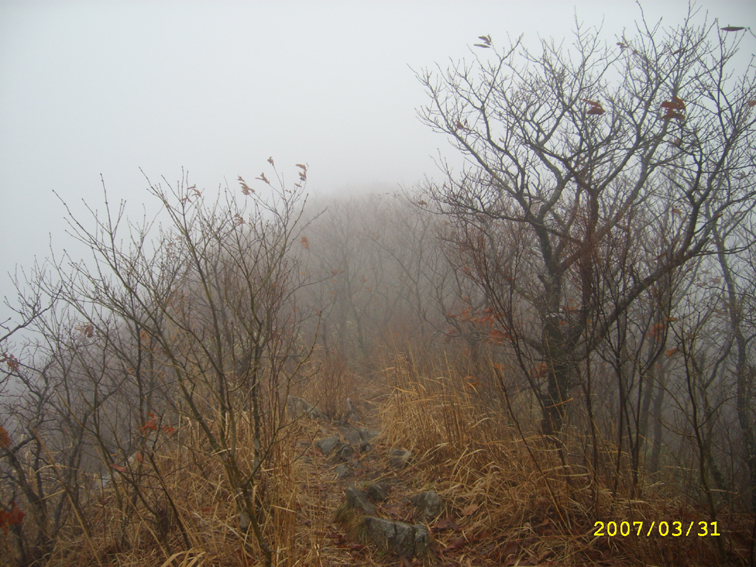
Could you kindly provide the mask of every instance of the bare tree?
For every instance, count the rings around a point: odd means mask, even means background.
[[[544,433],[561,432],[579,368],[641,295],[680,266],[712,250],[712,238],[721,218],[746,208],[754,195],[753,166],[755,80],[753,68],[737,69],[736,55],[742,33],[718,29],[717,23],[696,25],[692,13],[680,27],[667,30],[642,22],[610,47],[601,41],[598,32],[578,27],[571,47],[543,40],[537,53],[524,48],[518,40],[502,50],[489,36],[482,37],[473,60],[417,74],[431,101],[419,112],[423,122],[444,135],[467,157],[467,168],[458,176],[447,170],[447,182],[427,188],[455,224],[458,242],[470,252],[474,271],[513,346],[523,355],[518,359],[542,407]],[[615,281],[611,309],[606,301],[607,270],[612,271],[623,232],[646,248],[639,261],[627,266],[618,285]],[[544,365],[543,373],[534,372],[534,361]],[[663,224],[666,239],[654,238]]]

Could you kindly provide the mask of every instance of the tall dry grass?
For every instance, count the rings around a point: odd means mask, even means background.
[[[435,541],[422,565],[635,565],[676,566],[744,564],[749,533],[741,518],[724,519],[721,527],[724,555],[711,537],[593,537],[595,521],[686,521],[706,521],[706,513],[675,495],[676,491],[644,479],[643,501],[612,490],[612,482],[591,470],[585,440],[574,432],[555,439],[539,435],[539,414],[525,392],[505,398],[497,387],[495,366],[487,376],[461,374],[455,361],[425,357],[420,364],[408,353],[393,358],[385,367],[383,380],[359,378],[344,366],[322,365],[312,383],[302,385],[302,395],[315,394],[330,379],[333,399],[368,392],[380,401],[379,419],[382,433],[376,446],[371,475],[389,474],[398,489],[393,497],[431,488],[443,498],[442,520],[458,527],[452,532],[436,519],[430,523]],[[104,488],[90,492],[80,521],[74,516],[45,565],[196,567],[215,565],[248,567],[262,563],[254,538],[239,532],[238,510],[219,457],[212,452],[197,425],[187,421],[139,461],[134,460]],[[294,422],[277,445],[254,493],[260,518],[277,566],[395,565],[398,559],[368,551],[351,554],[333,525],[333,513],[343,500],[343,486],[334,479],[330,466],[311,444],[332,426],[312,419]],[[381,453],[392,446],[411,449],[414,456],[408,469],[392,472]],[[252,426],[246,418],[239,429],[237,455],[252,455]],[[1,561],[13,566],[11,534],[0,533]]]
[[[544,438],[539,432],[538,414],[526,394],[508,399],[496,385],[497,368],[490,366],[489,377],[460,375],[450,363],[430,369],[424,359],[422,373],[411,356],[397,357],[386,370],[391,391],[380,415],[388,445],[411,449],[416,459],[409,474],[417,489],[433,487],[445,502],[444,516],[456,522],[465,544],[459,542],[460,532],[447,536],[439,534],[441,553],[447,544],[452,554],[466,552],[471,564],[522,565],[550,564],[567,565],[663,565],[667,566],[745,564],[749,526],[741,516],[719,526],[724,554],[713,537],[636,536],[594,537],[595,521],[643,522],[647,529],[652,523],[682,521],[686,529],[690,522],[707,521],[706,511],[683,500],[669,487],[644,479],[643,500],[613,491],[612,479],[594,473],[586,448],[587,440],[572,432],[556,438]]]

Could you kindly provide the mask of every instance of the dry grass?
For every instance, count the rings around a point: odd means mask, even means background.
[[[452,565],[664,565],[669,566],[743,564],[748,525],[740,517],[719,523],[725,555],[717,548],[717,538],[640,536],[593,537],[595,520],[641,522],[648,528],[652,521],[682,521],[686,529],[693,522],[709,520],[703,510],[666,495],[663,487],[643,486],[643,501],[613,494],[609,485],[593,474],[580,449],[584,440],[566,437],[556,441],[543,439],[540,435],[525,432],[538,430],[536,425],[520,418],[525,412],[517,412],[519,423],[515,423],[495,401],[496,392],[482,392],[478,379],[458,375],[448,367],[430,376],[421,375],[409,359],[399,359],[387,370],[393,391],[382,410],[385,437],[390,445],[410,448],[417,457],[408,476],[415,490],[431,487],[439,493],[446,504],[442,517],[451,520],[459,529],[437,533],[439,562]],[[438,527],[451,525],[444,519]]]
[[[564,437],[559,444],[526,432],[538,429],[528,416],[528,400],[519,400],[516,424],[491,388],[448,368],[420,373],[409,358],[399,358],[389,364],[383,381],[363,381],[344,370],[340,379],[332,367],[308,388],[324,387],[324,380],[336,380],[330,395],[337,401],[358,391],[375,399],[382,391],[379,419],[382,432],[372,452],[360,456],[357,476],[345,481],[337,481],[331,464],[312,444],[318,438],[339,433],[336,425],[306,419],[294,423],[276,449],[255,490],[265,534],[272,545],[276,566],[397,565],[397,558],[355,544],[334,521],[334,512],[342,502],[346,484],[379,478],[390,482],[391,500],[379,506],[379,514],[388,518],[417,522],[408,496],[431,487],[442,497],[444,507],[440,518],[430,522],[434,540],[431,550],[422,561],[400,563],[429,566],[544,565],[635,565],[678,566],[738,564],[749,537],[739,518],[721,519],[724,556],[713,538],[685,537],[592,537],[596,519],[622,521],[707,521],[703,511],[665,494],[660,487],[643,486],[644,501],[611,493],[610,487],[592,472],[582,456],[583,439]],[[222,460],[212,455],[196,425],[187,423],[130,472],[117,475],[113,484],[90,496],[82,517],[90,532],[84,533],[75,517],[59,539],[47,565],[197,567],[214,565],[235,566],[261,565],[260,554],[253,539],[239,532],[238,512],[223,469]],[[395,446],[410,449],[414,456],[408,467],[399,470],[388,464],[387,451]],[[252,436],[248,426],[240,431],[238,455],[252,455]],[[0,534],[3,546],[11,540]]]

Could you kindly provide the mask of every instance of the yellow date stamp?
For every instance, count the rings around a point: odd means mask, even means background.
[[[717,522],[695,521],[686,522],[678,521],[653,521],[649,522],[639,521],[595,521],[594,526],[593,537],[627,537],[631,536],[642,537],[660,536],[665,537],[685,537],[689,536],[702,537],[717,537],[721,535],[718,530]]]

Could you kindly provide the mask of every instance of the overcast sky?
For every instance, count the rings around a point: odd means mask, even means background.
[[[601,25],[608,42],[630,27],[641,11],[634,0],[454,2],[376,2],[108,1],[0,1],[0,296],[14,296],[6,274],[49,255],[50,240],[56,253],[65,248],[74,256],[83,254],[65,234],[64,211],[53,190],[80,212],[82,198],[96,207],[102,203],[101,174],[113,201],[127,198],[130,211],[137,211],[148,198],[142,170],[151,178],[179,179],[183,167],[198,186],[209,193],[240,175],[252,179],[267,167],[266,159],[273,155],[279,168],[293,179],[295,162],[309,163],[309,192],[392,190],[413,185],[436,172],[433,155],[453,155],[445,140],[421,125],[414,112],[426,99],[412,71],[467,56],[478,35],[487,34],[504,44],[507,34],[534,42],[540,37],[567,37],[576,17],[590,25]],[[705,0],[698,4],[722,25],[756,26],[754,0]],[[687,9],[687,1],[642,1],[647,19],[672,26],[680,23]],[[0,307],[3,320],[9,312]]]

